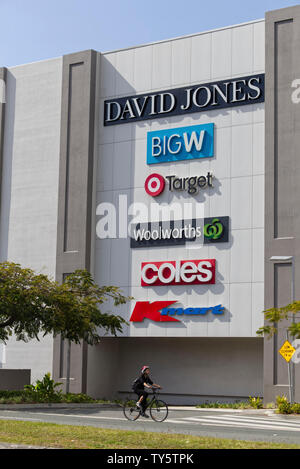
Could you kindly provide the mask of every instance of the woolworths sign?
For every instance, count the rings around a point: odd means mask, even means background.
[[[131,248],[148,247],[165,245],[169,246],[178,245],[184,245],[188,242],[208,244],[213,243],[228,242],[229,236],[229,216],[223,217],[213,217],[201,219],[194,219],[189,221],[185,220],[175,220],[164,222],[150,222],[142,224],[138,224],[131,227]]]

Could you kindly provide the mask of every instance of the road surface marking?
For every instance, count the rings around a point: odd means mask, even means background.
[[[240,416],[240,417],[225,416],[211,417],[210,416],[200,417],[196,416],[198,417],[185,417],[186,420],[196,420],[200,421],[206,418],[207,419],[214,421],[214,420],[219,421],[224,421],[222,420],[237,422],[247,422],[251,424],[264,424],[277,425],[297,427],[298,427],[300,431],[300,421],[298,422],[291,422],[293,421],[288,422],[282,419],[270,419],[256,418],[250,417],[252,418]]]
[[[226,419],[227,418],[218,419],[220,418],[198,418],[190,417],[185,419],[185,420],[198,422],[200,424],[214,426],[243,427],[251,428],[272,430],[295,431],[300,432],[300,426],[295,426],[292,424],[284,424],[280,421],[275,423],[263,422],[258,423],[256,422],[249,422],[242,420],[234,420],[230,418]]]
[[[1,416],[0,415],[0,419],[3,420],[24,420],[33,421],[42,422],[42,420],[40,419],[18,417]]]

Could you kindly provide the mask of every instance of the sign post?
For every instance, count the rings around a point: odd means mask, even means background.
[[[288,364],[288,368],[289,388],[289,397],[290,403],[293,403],[293,399],[292,386],[293,388],[292,380],[291,365],[290,361],[296,350],[295,349],[288,340],[288,332],[286,332],[286,340],[280,349],[279,352],[284,359],[285,359]]]

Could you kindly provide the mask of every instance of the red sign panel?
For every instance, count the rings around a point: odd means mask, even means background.
[[[215,259],[204,259],[202,260],[190,260],[174,261],[152,262],[145,262],[141,264],[141,285],[144,286],[172,285],[210,284],[215,284]]]

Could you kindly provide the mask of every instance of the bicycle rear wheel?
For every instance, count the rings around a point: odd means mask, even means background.
[[[168,407],[166,403],[165,402],[161,400],[155,399],[150,406],[150,414],[153,420],[157,422],[162,422],[167,418],[168,414]]]
[[[128,420],[133,421],[137,420],[140,415],[140,408],[139,410],[136,406],[136,403],[133,403],[132,401],[128,401],[124,404],[123,408],[123,412],[125,416]]]

